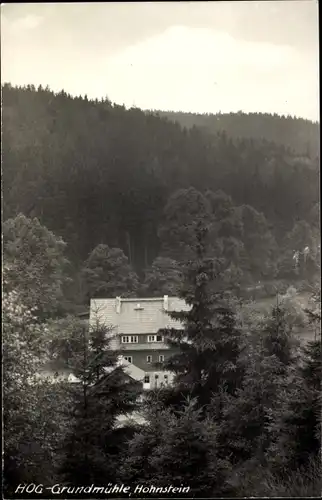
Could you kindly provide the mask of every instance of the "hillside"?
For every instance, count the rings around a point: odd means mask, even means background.
[[[128,110],[107,100],[91,101],[86,98],[69,96],[63,91],[56,94],[48,89],[31,87],[15,88],[7,84],[2,87],[2,133],[3,205],[4,219],[22,213],[29,217],[38,217],[42,223],[66,240],[73,263],[82,262],[97,244],[103,243],[123,249],[133,266],[140,272],[158,256],[160,248],[158,229],[163,220],[163,211],[169,196],[177,190],[193,187],[201,192],[222,190],[231,197],[236,206],[249,205],[264,215],[279,242],[292,227],[297,220],[312,221],[312,210],[319,200],[319,165],[317,159],[300,158],[282,145],[273,144],[268,137],[262,140],[238,139],[222,133],[213,136],[195,127],[186,129],[154,113],[134,108]],[[231,118],[236,130],[241,126]],[[291,126],[285,135],[292,136]],[[285,125],[293,123],[286,119]]]
[[[227,135],[233,138],[264,139],[268,141],[274,142],[292,150],[297,154],[301,156],[309,156],[313,158],[319,155],[319,146],[320,128],[319,124],[300,118],[287,117],[283,116],[259,113],[245,113],[201,114],[167,111],[158,111],[159,115],[168,118],[173,121],[177,121],[182,126],[188,128],[195,126],[200,127],[213,134],[225,131]]]

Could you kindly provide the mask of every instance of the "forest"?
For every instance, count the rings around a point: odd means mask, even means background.
[[[2,87],[2,120],[3,206],[4,220],[22,213],[28,217],[36,217],[46,226],[64,239],[68,245],[68,251],[76,273],[98,243],[122,249],[135,272],[142,276],[156,258],[162,256],[162,240],[159,236],[160,227],[170,223],[164,211],[167,204],[178,204],[178,223],[182,211],[196,210],[191,205],[189,195],[171,198],[178,191],[193,188],[204,196],[221,191],[227,196],[232,207],[250,206],[256,220],[264,217],[262,234],[269,230],[282,254],[286,247],[286,235],[297,229],[295,225],[319,227],[319,157],[315,154],[301,155],[293,152],[287,143],[279,144],[272,142],[271,125],[263,115],[261,128],[255,124],[259,117],[254,117],[254,127],[262,131],[262,138],[233,137],[223,130],[213,135],[196,126],[184,127],[160,116],[155,112],[145,112],[136,108],[126,109],[109,101],[89,101],[84,97],[74,98],[63,92],[56,94],[48,89],[28,87],[16,88],[7,84]],[[304,136],[302,143],[309,141],[312,134],[308,123],[307,130],[296,120],[279,118],[284,128],[291,131],[297,126],[297,135]],[[315,140],[320,136],[315,124]],[[246,124],[252,119],[249,114]]]
[[[303,159],[310,156],[315,157],[319,155],[319,124],[305,119],[288,116],[283,116],[259,113],[245,113],[241,112],[235,113],[199,114],[168,111],[159,111],[159,115],[166,117],[173,121],[177,121],[181,126],[189,128],[196,126],[215,135],[224,131],[232,138],[264,139],[289,148]]]
[[[167,496],[167,487],[188,487],[187,497],[320,497],[321,485],[320,211],[319,188],[318,125],[290,118],[230,115],[231,127],[211,131],[200,122],[183,123],[160,112],[126,108],[104,99],[94,101],[32,86],[16,87],[6,84],[2,88],[3,257],[3,319],[4,485],[5,498],[32,498],[17,486],[24,484],[44,485],[36,497],[85,498],[83,487],[98,486],[94,498],[106,498],[110,485],[139,485],[147,489],[131,496],[147,498],[158,495]],[[150,296],[179,295],[192,309],[169,314],[182,323],[182,329],[161,332],[177,350],[164,367],[176,373],[173,386],[142,393],[141,384],[128,377],[118,362],[118,353],[110,349],[106,324],[86,325],[78,313],[88,309],[90,297]],[[52,362],[67,369],[77,378],[75,383],[40,375]],[[261,315],[253,307],[257,300],[273,296],[273,305]],[[284,130],[276,142],[270,119]],[[297,298],[304,291],[311,298],[305,307]],[[305,343],[297,334],[315,332]],[[53,485],[65,487],[64,491],[47,491]],[[259,119],[261,132],[252,136],[253,127],[257,129]],[[239,126],[245,130],[245,136],[238,136]],[[296,149],[290,138],[299,137]]]

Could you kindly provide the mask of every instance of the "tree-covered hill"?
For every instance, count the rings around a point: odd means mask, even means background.
[[[301,118],[260,113],[244,113],[242,112],[234,113],[202,114],[168,111],[158,111],[160,116],[164,116],[173,121],[177,121],[182,126],[188,128],[195,126],[201,127],[213,134],[225,131],[231,138],[241,138],[264,139],[283,145],[288,148],[290,148],[301,157],[316,157],[319,153],[319,146],[320,128],[319,123],[315,123]]]
[[[220,133],[213,135],[197,127],[186,128],[155,113],[133,108],[128,110],[105,99],[92,101],[84,97],[72,97],[63,91],[56,93],[47,88],[28,86],[19,89],[6,83],[2,88],[2,155],[4,220],[22,213],[28,217],[37,217],[42,224],[66,241],[70,260],[77,265],[83,262],[98,244],[122,249],[136,271],[140,273],[158,257],[163,243],[159,238],[158,230],[165,221],[164,209],[171,195],[179,190],[193,188],[201,193],[222,191],[232,198],[234,207],[247,206],[262,214],[279,245],[298,220],[310,225],[316,217],[319,196],[319,158],[301,158],[283,145],[271,142],[272,136],[264,130],[252,138],[236,139],[236,133]],[[292,120],[284,120],[274,117],[276,123],[284,123],[287,137],[292,137]]]

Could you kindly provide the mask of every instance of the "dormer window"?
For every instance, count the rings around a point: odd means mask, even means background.
[[[163,342],[164,339],[162,335],[149,335],[148,338],[148,342]]]
[[[122,336],[122,343],[138,343],[138,336]]]

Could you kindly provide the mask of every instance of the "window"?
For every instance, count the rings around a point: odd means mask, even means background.
[[[166,373],[164,376],[164,380],[168,380],[168,376]]]
[[[132,363],[132,356],[124,356],[124,359],[130,363]]]
[[[138,343],[138,336],[122,336],[122,343]]]
[[[159,375],[157,374],[155,374],[155,379],[156,381],[159,377]]]
[[[160,364],[162,362],[164,362],[164,355],[159,355],[159,360]]]
[[[145,375],[144,379],[144,383],[150,383],[150,379],[149,375]]]
[[[163,336],[159,335],[149,335],[148,338],[148,342],[162,342],[163,340]]]
[[[147,357],[147,363],[151,363],[152,361],[152,357],[153,356],[149,355]]]

